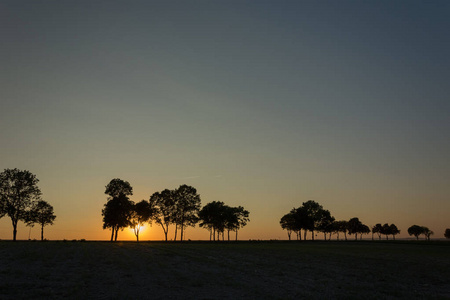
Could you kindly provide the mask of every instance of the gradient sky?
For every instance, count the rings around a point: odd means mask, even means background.
[[[369,226],[379,223],[396,223],[405,238],[409,225],[427,225],[439,239],[450,225],[448,214],[450,210],[450,83],[450,1],[132,1],[0,1],[0,171],[6,168],[27,169],[38,177],[44,200],[53,205],[57,216],[55,225],[46,227],[45,234],[48,239],[109,239],[110,232],[102,229],[101,209],[106,201],[105,186],[113,177],[129,181],[134,189],[133,201],[147,200],[152,193],[184,184],[196,187],[204,204],[219,200],[234,206],[241,205],[250,211],[251,223],[239,232],[242,239],[284,239],[288,237],[279,226],[281,216],[310,198],[320,203],[338,219],[356,217]],[[0,239],[12,239],[11,220],[6,216],[0,220]],[[154,224],[142,233],[141,239],[163,239],[162,230]],[[209,239],[207,230],[189,228],[186,233],[188,239]],[[29,229],[20,225],[18,239],[28,239]],[[119,239],[134,239],[130,230],[119,234]],[[39,229],[33,228],[30,238],[39,238]]]

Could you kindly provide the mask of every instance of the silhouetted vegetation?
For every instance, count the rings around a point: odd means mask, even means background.
[[[37,184],[40,181],[32,173],[26,170],[20,170],[16,169],[5,169],[0,175],[0,217],[6,215],[11,218],[13,229],[13,241],[16,241],[18,220],[26,222],[29,216],[29,212],[35,202],[40,200],[41,192]]]
[[[444,234],[445,238],[450,239],[450,228],[448,228],[446,229]]]
[[[314,240],[315,231],[324,233],[324,240],[331,240],[332,233],[337,235],[337,241],[340,237],[340,233],[344,234],[346,241],[347,239],[347,234],[355,234],[355,240],[357,240],[359,234],[361,240],[363,234],[367,234],[371,232],[370,228],[366,225],[361,223],[358,218],[353,218],[348,221],[343,220],[335,221],[335,219],[328,210],[326,210],[319,204],[312,200],[303,203],[301,207],[294,208],[280,219],[280,226],[287,231],[288,239],[291,240],[292,231],[296,234],[297,240],[301,240],[301,232],[303,229],[304,240],[306,240],[307,232],[311,231],[311,239]]]
[[[425,237],[425,239],[430,240],[432,234],[433,235],[435,233],[428,228],[424,226],[414,225],[408,228],[408,233],[410,236],[414,235],[418,241],[419,237],[419,236],[423,234]]]
[[[108,200],[102,211],[103,221],[103,229],[111,228],[111,241],[117,241],[118,231],[123,229],[131,225],[130,219],[131,219],[133,208],[133,202],[128,197],[128,195],[132,195],[132,188],[129,182],[117,178],[110,181],[110,182],[106,187],[105,194],[109,195]]]
[[[54,214],[53,208],[50,204],[42,200],[38,200],[40,201],[34,203],[31,209],[28,213],[26,217],[26,222],[27,226],[34,226],[37,222],[41,227],[41,241],[45,240],[44,239],[44,226],[48,225],[52,225],[56,217]]]
[[[216,232],[217,234],[217,240],[220,240],[220,234],[222,234],[222,240],[225,240],[225,230],[227,230],[227,239],[230,240],[230,231],[234,231],[236,233],[235,240],[237,240],[238,234],[238,230],[246,225],[249,220],[249,212],[242,207],[231,207],[221,202],[214,201],[205,205],[199,212],[199,218],[200,222],[199,226],[208,229],[210,232],[210,240],[216,240]]]
[[[139,234],[140,230],[145,223],[151,223],[151,219],[153,215],[153,211],[150,206],[149,202],[143,200],[135,204],[133,202],[133,205],[130,218],[130,225],[133,229],[137,242],[139,242]]]

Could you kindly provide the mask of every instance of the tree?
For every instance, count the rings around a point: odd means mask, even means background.
[[[236,233],[235,239],[237,242],[238,236],[238,229],[245,227],[250,220],[249,217],[249,211],[245,210],[242,206],[237,206],[239,207],[233,207],[232,210],[234,217],[233,215],[233,220],[236,220],[236,222],[233,222],[231,228],[235,227],[234,228],[234,229]]]
[[[39,201],[34,203],[26,218],[26,222],[28,226],[32,226],[36,223],[41,226],[41,241],[45,240],[44,239],[44,226],[49,225],[53,225],[53,221],[57,218],[54,214],[53,208],[50,204],[43,200],[39,200]]]
[[[280,225],[282,228],[282,229],[286,230],[288,235],[288,239],[291,240],[291,234],[295,229],[295,217],[293,212],[291,211],[290,213],[286,214],[282,217],[280,221]]]
[[[412,226],[408,228],[408,233],[410,236],[414,235],[418,241],[420,235],[424,233],[424,228],[422,226],[416,225],[412,225]]]
[[[218,201],[214,201],[207,204],[199,211],[198,216],[200,221],[199,226],[208,229],[210,232],[210,239],[215,241],[216,237],[216,232],[219,234],[224,231],[225,225],[224,226],[225,220],[224,212],[225,204],[222,202]],[[219,235],[218,238],[219,240]]]
[[[359,219],[355,217],[355,218],[350,219],[348,222],[348,233],[351,234],[355,234],[355,240],[357,240],[357,234],[361,231],[359,231],[362,224],[359,220]]]
[[[318,203],[312,200],[308,200],[302,204],[303,209],[305,212],[307,217],[306,218],[304,224],[303,229],[311,231],[312,235],[312,240],[314,240],[314,232],[317,228],[318,227],[323,215],[324,211],[323,206]]]
[[[139,234],[140,230],[143,226],[145,223],[149,222],[152,216],[152,210],[148,201],[143,200],[133,205],[133,208],[131,212],[130,223],[131,227],[132,227],[137,240],[138,243],[139,241]]]
[[[361,224],[360,229],[359,227],[360,239],[361,241],[363,234],[369,234],[371,232],[370,228],[366,225],[365,224]]]
[[[445,238],[450,239],[450,228],[448,228],[446,229],[444,234]]]
[[[116,178],[111,180],[105,188],[105,194],[109,195],[108,200],[102,211],[103,221],[103,229],[110,228],[112,232],[111,237],[111,241],[117,241],[118,231],[120,229],[122,230],[130,225],[130,219],[134,203],[127,197],[133,194],[131,186],[129,182]]]
[[[132,215],[134,203],[124,194],[120,194],[119,196],[115,196],[106,203],[102,211],[103,219],[103,229],[110,228],[112,229],[111,241],[117,241],[118,231],[130,226],[131,225],[130,220]]]
[[[430,230],[430,229],[426,227],[422,227],[423,233],[428,241],[430,241],[431,234],[432,236],[434,233],[434,232]]]
[[[166,242],[168,238],[169,225],[174,222],[174,216],[176,212],[175,200],[174,195],[174,191],[166,189],[161,192],[162,193],[156,192],[150,196],[149,203],[151,208],[153,212],[153,218],[156,223],[160,225],[164,233]]]
[[[175,203],[176,211],[175,209],[174,221],[177,227],[179,227],[181,231],[180,240],[183,241],[183,237],[184,229],[188,226],[194,226],[198,221],[198,213],[200,209],[201,204],[200,195],[197,194],[197,190],[191,186],[185,185],[181,185],[174,193]],[[176,240],[176,234],[175,237]]]
[[[340,232],[344,233],[345,239],[346,240],[347,240],[347,236],[346,235],[348,226],[348,222],[344,220],[339,220],[341,221],[336,221],[333,223],[333,227],[334,231],[337,235],[337,240],[339,240],[339,234]]]
[[[322,232],[324,233],[324,240],[326,240],[326,234],[328,233],[330,236],[331,239],[331,234],[333,231],[333,224],[335,220],[335,219],[330,213],[328,210],[323,210],[321,216],[320,220],[317,226],[317,229]]]
[[[373,225],[372,232],[372,241],[373,239],[373,235],[375,232],[378,236],[379,240],[381,240],[381,237],[383,229],[381,223],[379,223],[374,226]]]
[[[110,181],[106,187],[105,192],[105,194],[109,195],[111,197],[118,197],[122,195],[128,196],[133,195],[132,188],[129,182],[116,178]]]
[[[385,223],[382,227],[381,229],[381,233],[385,235],[386,236],[386,240],[388,240],[388,236],[391,234],[391,226],[390,228],[389,224]]]
[[[395,235],[399,234],[400,232],[400,231],[395,224],[391,224],[390,226],[389,224],[389,231],[392,236],[393,236],[393,240],[395,240]]]
[[[32,207],[33,203],[40,200],[41,192],[37,185],[39,180],[30,172],[26,170],[20,170],[16,169],[5,169],[0,175],[0,216],[5,215],[9,216],[11,219],[13,227],[13,241],[16,241],[18,221],[25,221],[28,214],[28,210]]]

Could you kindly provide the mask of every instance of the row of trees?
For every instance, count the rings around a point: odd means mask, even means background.
[[[377,234],[379,239],[384,235],[388,241],[390,234],[395,241],[395,236],[401,232],[395,224],[384,224],[378,223],[370,229],[367,225],[363,224],[358,218],[353,218],[347,221],[343,220],[336,221],[334,217],[318,203],[312,200],[305,202],[299,208],[294,208],[288,213],[283,216],[280,221],[281,227],[287,231],[288,239],[291,240],[292,233],[296,233],[297,240],[301,240],[301,231],[303,230],[305,241],[308,230],[311,232],[311,239],[314,240],[314,232],[323,232],[325,241],[330,239],[332,234],[336,234],[339,241],[339,234],[343,233],[347,241],[347,234],[354,234],[357,241],[358,233],[361,239],[364,234],[372,233],[372,240],[374,239],[374,235]],[[420,235],[424,235],[427,240],[435,233],[425,226],[414,225],[407,229],[410,236],[414,235],[418,240]],[[450,239],[450,229],[446,229],[445,237]]]
[[[27,226],[33,227],[35,224],[39,224],[41,228],[41,240],[44,240],[44,227],[47,225],[52,225],[56,217],[54,214],[53,207],[48,203],[40,198],[42,194],[37,184],[39,181],[34,174],[26,170],[20,170],[16,168],[14,169],[5,169],[0,175],[0,218],[7,215],[11,220],[13,228],[13,241],[16,241],[17,233],[17,226],[19,221],[25,222]]]
[[[304,202],[299,208],[293,208],[289,213],[284,215],[280,220],[280,224],[283,229],[287,230],[289,240],[291,240],[291,236],[293,232],[297,235],[297,240],[301,240],[301,231],[303,230],[305,240],[306,240],[307,232],[311,232],[311,239],[314,240],[314,232],[323,232],[325,241],[331,239],[332,234],[336,234],[338,241],[340,237],[340,233],[342,233],[347,241],[347,234],[351,235],[354,234],[357,241],[359,234],[360,240],[363,235],[372,232],[372,240],[373,238],[373,234],[377,233],[381,240],[381,235],[385,235],[387,240],[389,235],[392,235],[395,240],[395,235],[400,233],[395,224],[383,224],[385,225],[377,224],[371,229],[357,218],[352,218],[348,221],[344,220],[335,220],[329,211],[324,209],[320,204],[312,200]]]
[[[217,234],[217,240],[220,240],[220,234],[222,234],[222,240],[224,240],[225,230],[227,231],[228,242],[230,239],[230,231],[234,231],[236,233],[235,240],[237,240],[238,234],[238,230],[246,225],[249,220],[249,212],[241,206],[233,207],[226,205],[222,202],[214,201],[205,205],[199,212],[199,218],[200,222],[199,226],[208,229],[210,232],[210,240],[216,240],[216,232]]]
[[[222,233],[222,239],[224,239],[224,231],[228,229],[228,240],[230,231],[235,231],[237,240],[237,233],[239,229],[246,225],[249,220],[249,212],[242,207],[230,207],[221,202],[212,202],[207,204],[200,211],[201,203],[200,196],[195,188],[187,185],[182,185],[176,189],[172,190],[166,189],[160,192],[156,192],[150,196],[148,201],[145,200],[135,203],[128,198],[133,194],[133,190],[129,182],[117,178],[112,180],[106,187],[105,192],[108,196],[108,200],[102,211],[103,221],[103,229],[111,228],[111,241],[117,241],[118,231],[131,226],[138,242],[140,229],[146,223],[151,224],[153,221],[160,226],[164,233],[165,239],[167,242],[170,226],[174,226],[174,240],[177,240],[178,232],[180,233],[179,238],[183,242],[186,228],[190,226],[194,227],[198,222],[201,227],[208,229],[215,239],[215,233]]]

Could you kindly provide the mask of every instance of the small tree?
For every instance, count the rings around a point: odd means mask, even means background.
[[[375,232],[378,236],[379,240],[381,240],[381,237],[383,229],[381,224],[379,223],[374,226],[373,225],[372,232],[372,241],[373,239],[373,235]]]
[[[139,233],[144,224],[148,222],[152,224],[149,222],[152,216],[152,210],[148,201],[142,200],[142,201],[135,204],[133,206],[130,219],[130,225],[133,230],[137,240],[138,243],[139,241]]]
[[[431,234],[432,235],[434,234],[434,232],[430,230],[430,229],[426,227],[422,227],[423,233],[425,236],[426,240],[430,241]]]
[[[348,222],[348,233],[351,234],[355,234],[355,240],[357,240],[357,235],[360,231],[361,226],[362,224],[359,220],[359,219],[355,217],[355,218],[350,219]]]
[[[200,209],[201,204],[200,195],[197,194],[197,190],[191,186],[185,185],[181,185],[178,189],[174,191],[175,203],[176,211],[175,209],[174,221],[177,227],[179,227],[181,231],[180,240],[183,241],[184,229],[188,226],[194,227],[198,220],[198,213]]]
[[[117,241],[118,231],[130,226],[130,220],[132,215],[133,209],[133,202],[129,200],[129,198],[123,194],[119,195],[121,196],[114,197],[105,204],[102,211],[103,219],[103,229],[110,228],[112,229],[111,241]]]
[[[414,225],[408,228],[408,233],[410,236],[414,235],[418,241],[420,235],[424,233],[424,228],[422,226],[416,225]]]
[[[400,231],[395,224],[391,224],[390,226],[389,224],[389,229],[390,233],[393,237],[393,240],[395,240],[395,236],[400,233]]]
[[[40,200],[41,192],[37,185],[39,180],[30,172],[26,170],[10,169],[5,169],[0,175],[0,216],[5,215],[9,216],[11,218],[13,229],[13,241],[16,241],[18,221],[25,221],[28,216],[28,210],[32,207],[35,202]]]
[[[450,228],[448,228],[446,229],[444,234],[445,238],[450,239]]]
[[[382,227],[381,229],[381,233],[385,235],[386,236],[386,240],[388,240],[388,237],[391,233],[390,229],[391,231],[391,229],[389,225],[390,224],[385,223]]]
[[[42,200],[37,201],[39,202],[34,203],[26,218],[27,226],[32,226],[36,223],[41,226],[41,241],[45,240],[44,239],[44,226],[49,225],[53,225],[53,221],[57,218],[54,214],[53,208],[50,204]]]

